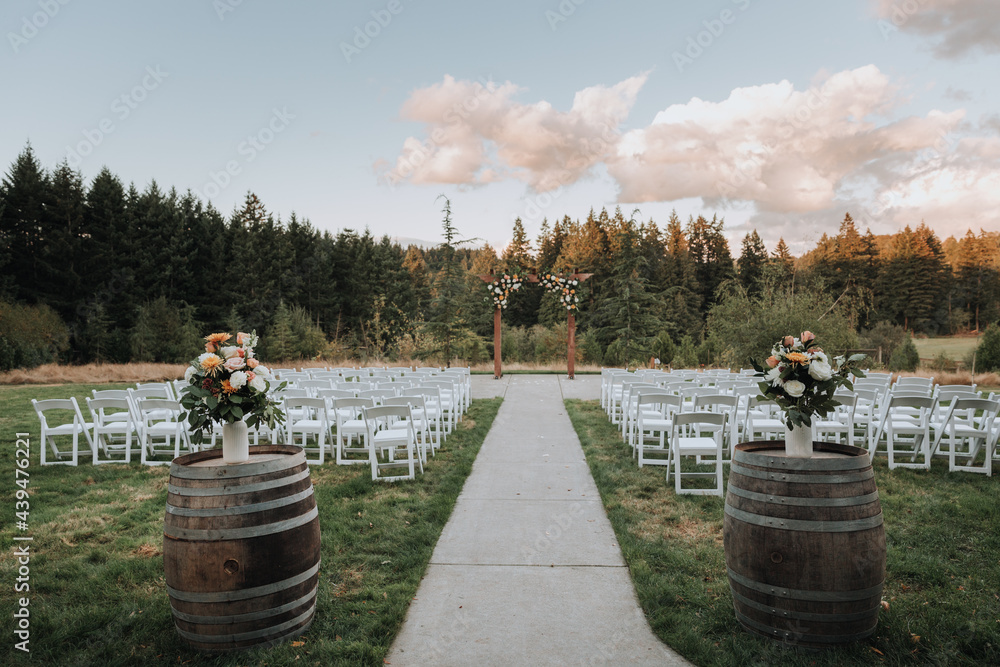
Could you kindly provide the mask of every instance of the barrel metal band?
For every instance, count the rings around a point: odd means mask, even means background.
[[[272,473],[293,468],[306,463],[305,455],[301,452],[296,454],[251,464],[227,465],[212,467],[200,467],[185,465],[171,464],[170,476],[185,479],[202,480],[222,478],[231,479]]]
[[[841,532],[851,532],[875,528],[883,524],[883,516],[881,512],[873,516],[859,519],[842,521],[827,521],[805,520],[772,517],[748,512],[725,505],[725,513],[735,519],[747,523],[783,530],[836,533]]]
[[[862,620],[869,618],[875,619],[880,605],[867,610],[853,613],[812,613],[780,609],[754,601],[734,591],[733,597],[743,604],[777,617],[808,621],[833,622],[841,623]]]
[[[731,472],[753,478],[776,481],[820,484],[843,483],[851,483],[869,480],[874,478],[873,470],[869,469],[859,473],[851,473],[836,475],[816,475],[794,474],[778,472],[771,472],[746,468],[738,464],[734,461],[731,465]]]
[[[177,516],[194,517],[229,516],[253,513],[278,508],[298,502],[313,495],[313,487],[311,484],[308,489],[292,495],[261,503],[226,507],[204,508],[190,508],[176,507],[168,503],[166,507],[166,512]]]
[[[190,529],[165,524],[164,531],[165,537],[198,541],[221,540],[230,540],[259,537],[287,531],[306,524],[318,517],[318,508],[314,506],[311,510],[299,516],[284,520],[265,524],[237,528],[223,529]]]
[[[315,612],[315,607],[311,607],[309,610],[290,620],[275,626],[250,632],[220,635],[209,635],[189,632],[176,628],[177,632],[184,638],[192,642],[211,643],[233,643],[255,639],[281,632],[298,625],[306,620]]]
[[[179,601],[198,603],[213,603],[243,600],[268,595],[297,585],[307,580],[318,572],[321,562],[317,562],[314,566],[304,572],[287,579],[269,584],[241,590],[214,592],[193,592],[183,591],[166,586],[169,596]]]
[[[737,449],[734,454],[733,460],[740,463],[768,468],[788,470],[837,471],[859,470],[869,468],[871,464],[868,456],[851,456],[843,458],[809,458],[787,457],[747,452]]]
[[[294,601],[272,608],[259,611],[233,615],[204,616],[185,613],[172,608],[173,617],[192,623],[205,624],[233,624],[254,621],[281,614],[308,603],[316,597],[318,590],[318,583],[305,595]]]
[[[878,500],[878,491],[863,495],[835,498],[810,498],[757,493],[740,488],[730,484],[728,491],[736,496],[750,500],[776,504],[784,506],[825,507],[845,507],[869,504]]]
[[[847,635],[822,635],[806,634],[789,630],[783,630],[771,627],[753,620],[736,610],[736,616],[740,622],[772,637],[784,639],[793,644],[800,642],[823,643],[835,644],[852,642],[869,636],[874,633],[876,626],[858,633]]]
[[[851,602],[858,601],[881,595],[884,582],[870,588],[862,590],[844,591],[816,591],[792,589],[774,586],[752,580],[737,573],[727,566],[727,573],[731,580],[747,588],[762,593],[796,600],[824,602]]]
[[[282,485],[275,485],[280,480],[272,480],[252,484],[238,485],[228,485],[208,487],[187,487],[168,484],[168,493],[185,496],[195,496],[202,497],[248,493],[279,488],[283,486],[293,484],[309,477],[310,471],[306,469],[292,476],[281,478]]]

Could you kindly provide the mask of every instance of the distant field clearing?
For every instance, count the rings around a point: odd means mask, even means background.
[[[963,361],[976,347],[979,338],[971,337],[939,337],[913,340],[921,359],[935,359],[943,353],[949,359],[956,361]]]

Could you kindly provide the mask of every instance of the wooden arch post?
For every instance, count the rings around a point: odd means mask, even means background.
[[[576,348],[575,333],[575,308],[568,310],[568,336],[567,345],[568,349],[567,366],[569,379],[575,379],[575,352]],[[574,269],[574,273],[569,276],[569,279],[574,279],[582,283],[594,274],[585,274],[577,273]]]
[[[497,306],[494,312],[494,379],[500,379],[502,375],[501,333],[501,308]],[[493,283],[497,279],[498,275],[492,274],[484,274],[477,276],[487,284]],[[537,274],[531,273],[524,276],[524,282],[536,283],[539,282]]]

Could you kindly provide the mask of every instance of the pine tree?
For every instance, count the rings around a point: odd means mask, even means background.
[[[434,295],[430,311],[430,317],[423,328],[434,342],[433,353],[443,358],[446,364],[450,366],[457,344],[469,336],[460,305],[460,298],[465,286],[456,246],[463,241],[458,240],[459,233],[452,223],[450,200],[442,196],[445,202],[443,210],[443,241],[439,246],[442,257],[442,266],[434,282]]]
[[[2,182],[3,199],[0,208],[0,234],[5,252],[4,282],[0,286],[5,295],[17,300],[37,302],[44,296],[38,289],[43,272],[41,261],[45,240],[43,234],[46,222],[46,209],[51,204],[50,183],[49,176],[41,166],[30,144],[19,154]]]
[[[700,215],[697,219],[690,218],[686,232],[690,252],[695,264],[695,275],[700,293],[702,314],[706,313],[716,301],[716,297],[719,286],[735,277],[734,265],[727,242],[723,233],[724,221],[714,216],[710,222]]]
[[[737,277],[740,284],[748,293],[751,297],[755,297],[760,291],[765,269],[768,259],[767,251],[762,240],[756,230],[745,235],[742,243],[741,254],[737,262]]]

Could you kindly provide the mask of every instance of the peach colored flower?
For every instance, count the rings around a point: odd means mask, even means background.
[[[801,343],[807,343],[815,339],[815,335],[810,331],[803,331],[800,336]]]
[[[206,352],[210,353],[214,353],[218,351],[218,346],[214,343],[208,342],[210,343],[206,343],[205,348]]]
[[[257,367],[259,363],[258,359],[253,358],[251,358],[247,360],[246,364],[248,367],[252,369]]]
[[[232,394],[238,390],[232,386],[228,380],[222,380],[222,388],[225,393]]]
[[[249,338],[249,334],[242,332],[238,332],[236,337],[236,341],[238,345],[242,345],[246,343]]]
[[[205,340],[211,343],[222,343],[230,339],[231,335],[227,333],[215,333],[205,337]]]
[[[784,347],[789,348],[793,346],[794,344],[794,338],[791,336],[785,336],[782,343]]]
[[[786,355],[786,359],[791,362],[795,363],[804,364],[808,363],[810,359],[806,354],[798,352],[793,352]]]
[[[773,356],[770,356],[766,361],[767,365],[771,368],[773,368],[777,366],[778,362],[777,358]]]
[[[244,360],[238,356],[234,356],[227,359],[224,364],[224,367],[231,372],[238,370],[244,367]]]

